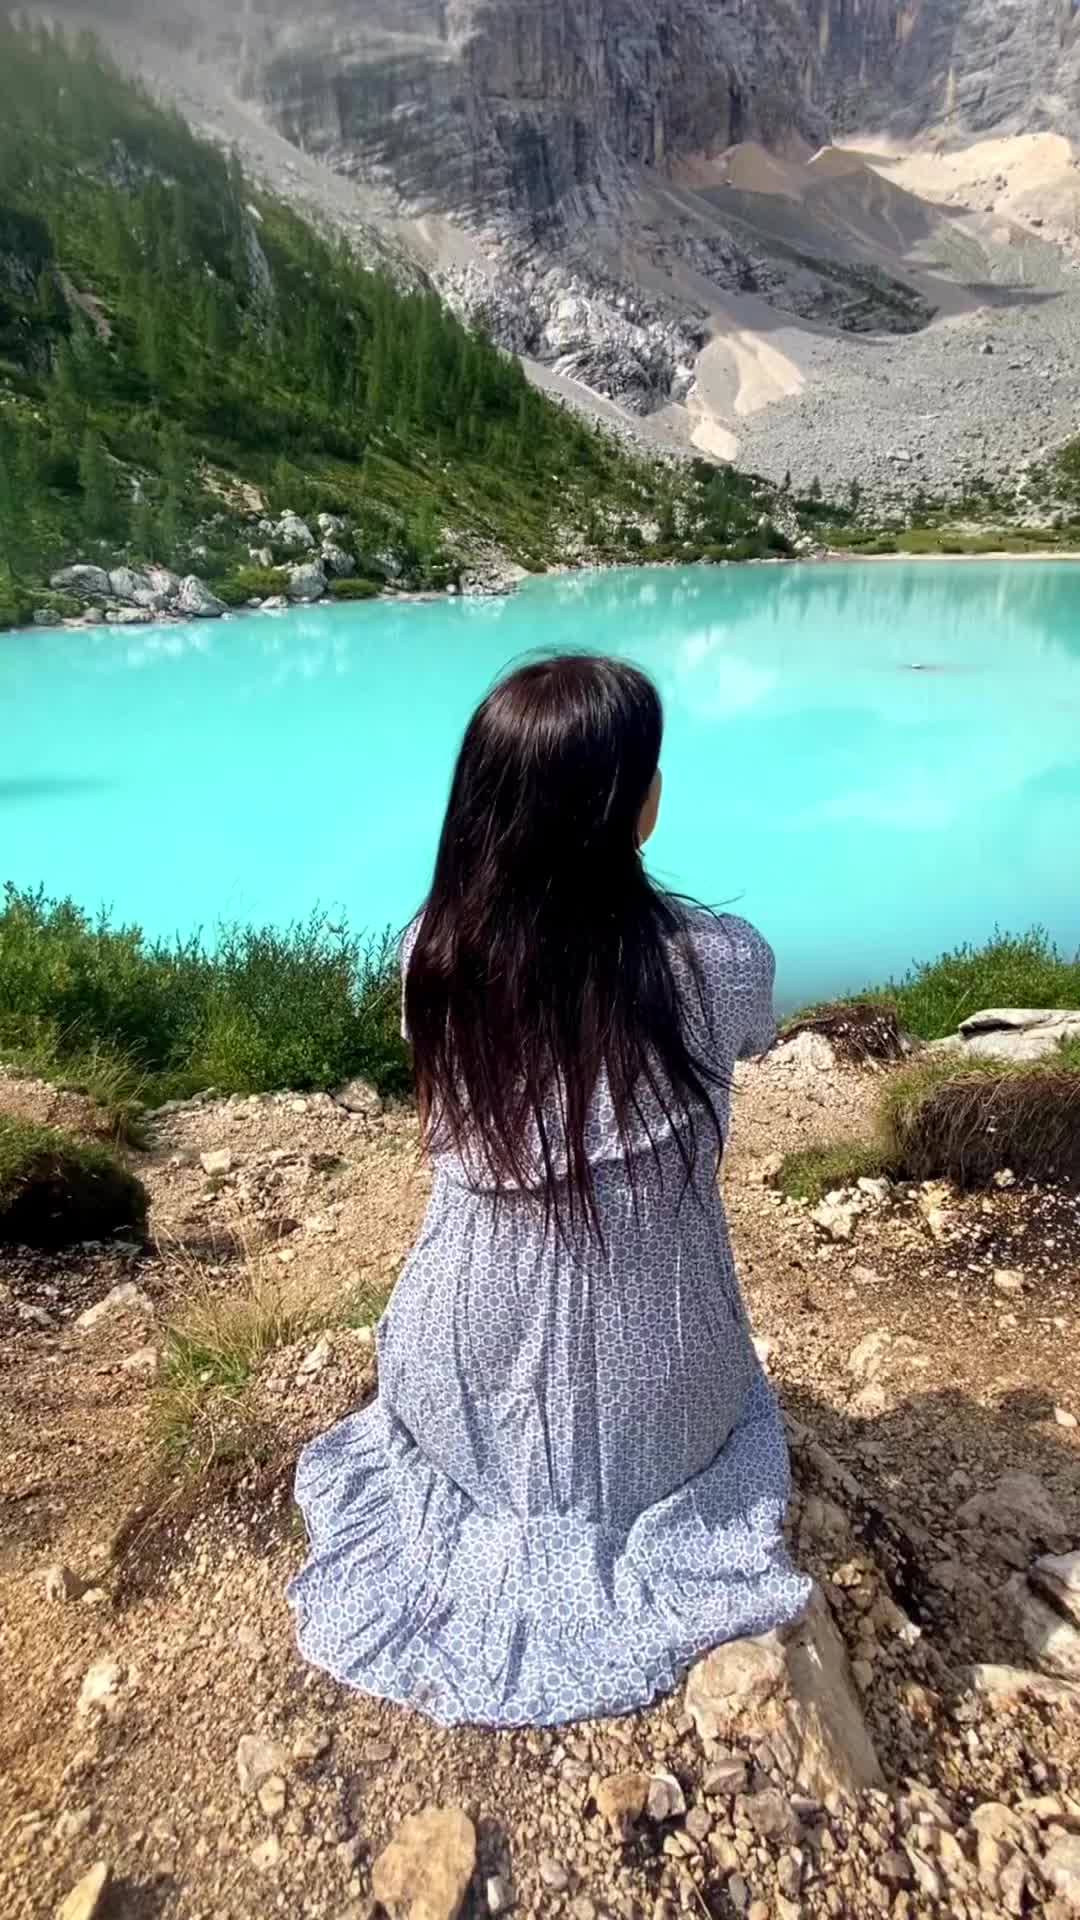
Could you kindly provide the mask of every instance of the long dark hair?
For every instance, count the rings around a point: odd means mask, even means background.
[[[566,654],[521,667],[496,686],[472,717],[457,761],[431,889],[406,974],[405,1007],[425,1137],[464,1153],[497,1191],[531,1188],[564,1238],[602,1235],[585,1129],[599,1077],[606,1074],[616,1125],[634,1179],[630,1123],[636,1118],[654,1144],[656,1119],[673,1127],[688,1184],[696,1155],[698,1120],[706,1116],[718,1150],[723,1145],[712,1093],[721,1077],[692,1046],[685,1000],[688,982],[701,988],[689,948],[678,978],[671,956],[686,928],[685,910],[649,880],[640,856],[636,829],[660,759],[664,717],[658,691],[644,674],[614,659]]]

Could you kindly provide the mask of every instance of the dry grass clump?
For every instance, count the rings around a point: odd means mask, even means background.
[[[101,1145],[79,1140],[61,1131],[36,1125],[7,1114],[0,1116],[0,1243],[55,1248],[109,1236],[123,1229],[141,1236],[146,1225],[147,1195],[141,1183],[113,1152]]]
[[[968,1188],[989,1183],[995,1174],[1009,1169],[1018,1176],[1045,1181],[1080,1177],[1080,1059],[1075,1064],[1064,1050],[1036,1064],[1015,1067],[990,1060],[959,1060],[948,1052],[920,1062],[891,1080],[882,1097],[880,1121],[885,1147],[908,1178],[917,1180],[945,1176]]]
[[[215,1477],[233,1480],[252,1469],[265,1467],[277,1449],[276,1430],[256,1407],[250,1391],[266,1362],[275,1353],[335,1328],[372,1327],[385,1309],[390,1289],[363,1287],[342,1295],[310,1294],[298,1282],[254,1258],[247,1266],[243,1288],[225,1293],[196,1268],[183,1304],[167,1327],[161,1377],[152,1402],[151,1433],[157,1455],[168,1471],[189,1485]]]
[[[894,1005],[869,1001],[838,1002],[813,1010],[797,1018],[784,1028],[783,1039],[791,1039],[804,1032],[818,1034],[830,1043],[839,1061],[856,1066],[900,1061],[905,1055],[898,1014]]]
[[[985,1057],[966,1058],[951,1049],[925,1053],[884,1082],[877,1110],[875,1136],[868,1140],[841,1140],[787,1154],[775,1182],[787,1198],[815,1204],[829,1192],[854,1184],[859,1178],[883,1176],[914,1181],[946,1177],[966,1188],[989,1184],[996,1173],[1008,1170],[1020,1177],[1045,1181],[1080,1178],[1080,1043],[1071,1042],[1037,1063],[1013,1064]]]

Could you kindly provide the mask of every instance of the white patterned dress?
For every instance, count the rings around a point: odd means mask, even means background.
[[[429,1213],[378,1331],[379,1399],[311,1443],[299,1462],[295,1490],[307,1524],[311,1556],[290,1589],[302,1653],[351,1687],[412,1706],[445,1724],[545,1725],[637,1709],[672,1688],[691,1660],[725,1639],[760,1633],[799,1617],[810,1587],[788,1562],[781,1531],[790,1478],[780,1414],[751,1342],[706,1128],[691,1189],[671,1130],[653,1115],[657,1157],[641,1132],[633,1193],[605,1087],[598,1088],[587,1136],[604,1240],[570,1252],[522,1192],[499,1202],[453,1153],[436,1153]],[[697,1042],[728,1081],[736,1058],[763,1051],[773,1038],[771,949],[745,921],[695,912],[687,923],[705,992],[693,1000]],[[728,1097],[718,1102],[726,1134]]]

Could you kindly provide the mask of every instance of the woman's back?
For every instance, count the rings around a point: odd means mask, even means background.
[[[428,904],[404,946],[404,1011],[434,1176],[429,1212],[379,1330],[379,1400],[310,1446],[296,1476],[313,1552],[292,1590],[303,1650],[346,1682],[452,1721],[541,1724],[628,1710],[672,1686],[686,1663],[721,1639],[768,1630],[799,1614],[809,1587],[788,1565],[781,1532],[789,1476],[780,1418],[750,1339],[716,1177],[735,1061],[772,1041],[772,952],[746,922],[686,907],[653,887],[639,858],[659,801],[660,702],[646,680],[614,662],[574,660],[523,670],[490,695],[465,736]]]

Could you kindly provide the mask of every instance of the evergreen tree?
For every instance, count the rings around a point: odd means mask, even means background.
[[[89,429],[84,436],[79,462],[79,476],[82,493],[82,518],[84,532],[97,538],[106,539],[117,532],[121,517],[113,471],[100,436]]]

